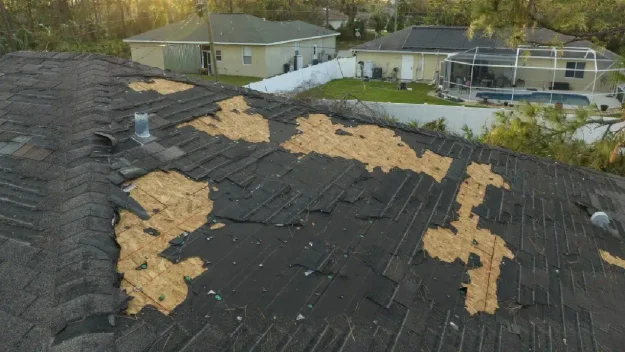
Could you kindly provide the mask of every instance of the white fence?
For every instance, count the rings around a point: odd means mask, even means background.
[[[268,93],[277,93],[292,92],[305,85],[307,89],[313,87],[321,85],[335,79],[355,77],[356,71],[356,57],[350,58],[339,58],[316,65],[269,78],[258,82],[251,83],[245,87],[252,89]]]
[[[460,106],[446,106],[440,105],[418,104],[387,103],[377,102],[363,102],[359,103],[354,100],[350,100],[347,104],[353,104],[354,108],[359,112],[366,115],[381,116],[387,116],[396,118],[403,123],[418,122],[420,126],[424,124],[441,118],[445,118],[448,132],[463,134],[462,128],[466,125],[474,134],[479,135],[483,133],[485,127],[490,127],[496,122],[495,113],[504,109],[501,108],[480,108]],[[576,137],[584,140],[589,143],[601,138],[606,130],[607,126],[589,125],[579,129],[576,133]],[[625,122],[611,126],[611,130],[615,131],[619,128],[625,126]]]

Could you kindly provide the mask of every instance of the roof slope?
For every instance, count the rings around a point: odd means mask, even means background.
[[[625,179],[565,165],[406,126],[392,126],[366,116],[347,116],[248,90],[177,76],[128,61],[95,55],[16,53],[0,58],[0,142],[0,224],[0,350],[37,350],[202,351],[246,351],[555,350],[619,350],[624,343],[625,256],[624,229]],[[142,145],[133,140],[133,112],[149,111],[153,141]],[[597,209],[608,212],[612,219],[612,232],[591,225],[588,215]],[[132,298],[126,314],[121,285]]]
[[[472,38],[468,38],[467,31],[468,27],[452,26],[412,26],[391,34],[357,46],[353,50],[398,51],[430,51],[453,52],[468,50],[476,47],[499,48],[504,48],[508,47],[505,42],[496,36],[490,37],[483,36],[478,33]],[[570,40],[571,37],[559,34],[553,31],[542,28],[537,29],[530,29],[527,33],[527,40],[531,42],[546,43],[559,40],[564,41]],[[592,43],[585,41],[578,41],[576,42],[568,43],[567,46],[576,47],[593,47]]]
[[[267,21],[261,18],[245,14],[211,14],[211,21],[215,43],[232,43],[265,44],[321,36],[339,35],[335,32],[315,25],[300,21],[279,22]],[[209,43],[207,22],[201,18],[193,17],[188,20],[172,24],[159,28],[125,39],[129,42],[137,41],[162,42],[182,42]]]

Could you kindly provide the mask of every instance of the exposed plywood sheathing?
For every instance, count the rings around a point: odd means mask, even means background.
[[[198,130],[203,131],[210,135],[223,135],[228,138],[234,140],[241,139],[252,143],[269,142],[270,138],[270,134],[268,120],[258,114],[248,114],[249,107],[242,96],[237,96],[218,103],[221,109],[216,115],[216,117],[208,116],[199,117],[189,122],[181,124],[177,127],[192,126]]]
[[[157,78],[152,80],[154,81],[150,83],[142,82],[144,81],[133,82],[129,84],[130,88],[138,92],[152,90],[156,91],[161,94],[165,95],[177,92],[185,91],[194,88],[194,86],[189,84]]]
[[[619,257],[611,255],[608,251],[600,250],[600,254],[602,259],[606,262],[612,265],[618,266],[624,269],[625,269],[625,260]]]
[[[117,241],[121,247],[117,270],[125,274],[120,286],[135,298],[130,302],[126,313],[135,314],[144,306],[150,304],[167,314],[186,299],[188,291],[185,277],[195,278],[205,271],[202,260],[195,257],[187,259],[175,264],[168,260],[157,255],[170,246],[169,241],[185,232],[192,232],[207,222],[207,216],[212,210],[213,204],[209,197],[210,190],[207,183],[195,182],[176,172],[155,171],[134,181],[136,187],[130,191],[130,196],[138,202],[151,216],[149,220],[142,220],[129,211],[120,211],[120,220],[115,229]],[[148,229],[159,231],[157,237],[143,231]],[[148,264],[145,269],[139,269],[144,262]]]
[[[414,150],[407,146],[393,130],[373,125],[361,125],[354,127],[347,127],[340,124],[333,124],[331,120],[327,115],[319,114],[313,114],[306,118],[298,118],[300,133],[281,145],[291,152],[308,154],[314,152],[333,157],[339,157],[358,160],[364,163],[370,172],[379,166],[383,172],[388,172],[395,167],[403,169],[426,173],[439,182],[444,178],[451,164],[452,159],[440,156],[427,149],[420,158]],[[347,133],[336,134],[339,129]]]
[[[423,239],[424,248],[430,256],[450,263],[458,259],[468,264],[470,254],[473,253],[479,256],[482,266],[468,269],[470,284],[463,284],[467,289],[465,304],[467,311],[472,315],[482,311],[493,315],[499,306],[497,298],[497,281],[500,275],[500,266],[504,256],[511,259],[515,256],[506,246],[505,241],[500,237],[491,233],[488,229],[478,228],[479,217],[472,214],[472,208],[482,204],[486,191],[487,185],[509,189],[508,185],[500,176],[493,173],[490,169],[490,165],[471,163],[467,169],[468,179],[464,180],[460,187],[456,200],[460,205],[458,212],[458,219],[450,224],[456,229],[456,233],[446,228],[438,228],[428,229]]]

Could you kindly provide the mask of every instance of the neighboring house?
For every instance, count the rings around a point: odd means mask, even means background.
[[[284,73],[286,63],[297,69],[308,66],[316,60],[322,62],[335,57],[336,39],[339,33],[301,21],[275,22],[245,14],[212,14],[211,18],[216,54],[217,66],[220,74],[260,77],[268,77]],[[199,73],[202,69],[212,74],[209,39],[206,21],[200,18],[194,19],[162,27],[124,40],[131,48],[133,60],[150,66],[182,73]]]
[[[322,8],[321,13],[322,16],[327,25],[331,26],[335,30],[346,25],[348,23],[349,17],[345,14],[337,10]]]
[[[468,62],[466,59],[475,48],[506,49],[497,51],[496,56],[487,57],[488,53],[474,61],[472,56],[470,63],[478,66],[501,65],[503,59],[507,65],[525,65],[529,67],[553,67],[552,62],[542,60],[537,62],[530,57],[526,57],[520,61],[516,61],[517,50],[508,48],[502,40],[476,35],[472,38],[467,37],[467,27],[425,26],[412,26],[389,35],[357,46],[351,49],[356,53],[358,61],[373,62],[375,67],[381,67],[383,77],[396,77],[402,80],[413,81],[431,81],[438,78],[442,62],[449,58],[449,62],[457,61]],[[555,81],[569,82],[571,90],[577,90],[587,86],[594,80],[595,63],[580,64],[576,63],[590,61],[583,57],[559,60]],[[546,29],[529,31],[528,36],[531,41],[547,43],[556,40],[564,40],[568,38]],[[536,89],[550,84],[553,77],[541,71],[524,70],[525,77],[516,77],[528,81],[536,81]],[[597,67],[598,71],[616,67],[619,57],[606,50],[597,50],[597,58],[603,61],[603,66]],[[584,48],[591,49],[592,44],[588,42],[568,43],[567,48]],[[463,53],[456,61],[453,55]],[[470,77],[470,68],[464,75]],[[519,56],[523,56],[524,51],[522,48]],[[545,51],[552,52],[552,47]],[[568,72],[569,67],[574,73]],[[512,74],[508,79],[513,80]]]
[[[369,117],[332,111],[279,97],[166,72],[124,59],[92,54],[16,52],[0,57],[0,351],[94,351],[359,351],[599,351],[622,351],[625,343],[625,245],[625,182],[624,178]],[[134,112],[150,112],[150,139],[134,136]],[[607,213],[611,222],[604,227],[592,224],[591,215],[597,210]]]

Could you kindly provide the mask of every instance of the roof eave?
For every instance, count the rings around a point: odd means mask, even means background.
[[[330,34],[316,36],[299,38],[283,41],[274,42],[266,43],[257,43],[235,42],[215,42],[214,45],[237,45],[260,46],[268,46],[277,45],[299,41],[317,39],[331,37],[335,37],[340,35],[340,33],[335,32]],[[123,40],[123,42],[128,43],[144,43],[167,44],[180,44],[207,45],[211,43],[208,41],[178,41],[156,40],[148,40],[134,39],[128,38]]]

